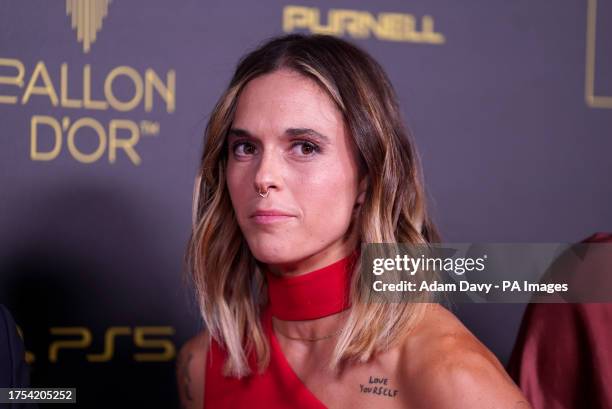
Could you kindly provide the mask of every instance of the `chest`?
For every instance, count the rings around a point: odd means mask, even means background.
[[[407,397],[408,390],[403,384],[401,377],[401,371],[398,365],[400,358],[396,350],[380,355],[366,363],[346,365],[342,371],[337,373],[333,372],[326,367],[330,357],[329,351],[318,353],[309,353],[303,349],[280,346],[283,354],[279,359],[283,359],[290,373],[318,400],[329,409],[344,408],[358,409],[367,408],[409,408]]]

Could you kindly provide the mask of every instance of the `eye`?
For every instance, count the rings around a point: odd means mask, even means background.
[[[233,153],[237,156],[247,156],[251,154],[255,151],[255,146],[252,144],[248,142],[238,142],[233,145],[232,148]],[[243,149],[239,149],[237,148],[242,148]]]
[[[300,154],[304,156],[314,156],[315,154],[320,152],[320,147],[316,144],[309,141],[298,141],[292,144],[292,148],[296,148],[295,147],[300,145],[301,149],[299,149]]]

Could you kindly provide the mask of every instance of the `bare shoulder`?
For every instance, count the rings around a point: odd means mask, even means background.
[[[203,407],[204,389],[204,383],[206,358],[209,347],[209,333],[205,329],[183,344],[177,357],[176,372],[177,384],[181,405],[181,409],[190,409],[195,408],[200,409]]]
[[[404,347],[404,361],[401,382],[411,393],[403,395],[409,397],[410,402],[405,402],[411,407],[426,407],[434,409],[452,408],[457,409],[478,407],[512,409],[531,409],[530,404],[509,376],[495,355],[470,332],[452,312],[437,304],[429,304],[423,319],[407,338]]]

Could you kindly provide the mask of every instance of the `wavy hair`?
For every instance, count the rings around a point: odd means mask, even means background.
[[[263,371],[269,363],[270,347],[260,320],[260,313],[267,299],[267,288],[261,265],[252,255],[238,225],[226,184],[227,146],[226,137],[232,123],[239,95],[249,81],[256,77],[283,68],[292,70],[314,80],[328,94],[342,114],[359,160],[360,168],[367,173],[369,182],[364,203],[354,222],[361,243],[431,243],[439,241],[439,235],[428,215],[420,161],[410,132],[404,124],[394,89],[381,66],[366,52],[350,42],[328,35],[287,34],[269,39],[241,59],[228,86],[214,107],[205,130],[203,153],[194,186],[192,216],[192,228],[185,255],[185,267],[194,285],[200,313],[208,332],[229,354],[224,366],[225,374],[240,378],[253,372],[247,360],[250,353],[256,352],[258,371]],[[333,369],[346,362],[365,362],[374,354],[398,343],[422,315],[425,303],[370,303],[370,289],[359,274],[353,274],[351,285],[351,308],[341,336],[337,341],[330,365]],[[357,271],[361,266],[359,260],[354,267]]]

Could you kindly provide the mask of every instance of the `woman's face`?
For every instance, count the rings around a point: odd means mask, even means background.
[[[364,202],[365,178],[360,183],[356,158],[341,113],[327,94],[312,80],[294,71],[282,69],[251,80],[241,92],[228,140],[227,184],[238,223],[254,257],[276,273],[301,274],[325,266],[348,254],[357,243],[353,233],[347,242],[344,237],[355,214],[355,204]],[[282,216],[253,215],[258,211],[271,211],[286,214]],[[257,188],[270,191],[265,199],[258,194]]]

